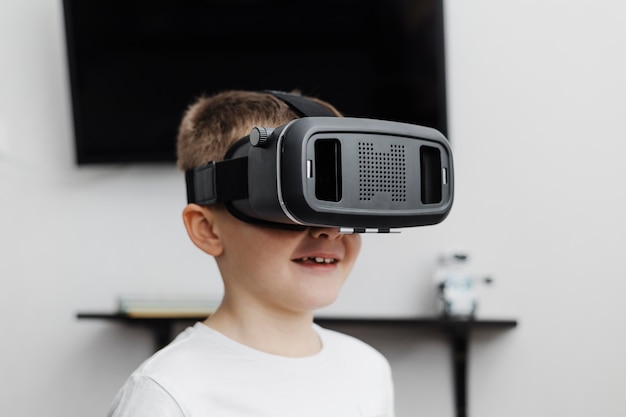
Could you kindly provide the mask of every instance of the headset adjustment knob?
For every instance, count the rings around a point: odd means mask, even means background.
[[[254,127],[250,134],[250,142],[252,146],[257,147],[262,147],[266,146],[269,137],[272,133],[274,129],[262,127]]]

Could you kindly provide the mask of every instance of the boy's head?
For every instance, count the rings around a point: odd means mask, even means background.
[[[283,311],[308,311],[328,305],[335,299],[358,255],[361,243],[360,234],[343,235],[335,228],[310,227],[300,231],[291,231],[252,225],[236,219],[220,204],[205,206],[188,203],[183,212],[183,219],[189,236],[196,246],[216,259],[225,285],[225,299],[229,303],[241,303],[248,310],[252,306]],[[288,105],[270,94],[244,91],[226,91],[210,97],[202,97],[189,107],[182,120],[178,137],[178,167],[183,171],[214,161],[221,161],[229,147],[238,140],[248,135],[254,126],[277,127],[299,117]],[[310,99],[325,106],[339,116],[336,109],[328,103],[315,99]]]
[[[229,147],[239,139],[249,134],[254,126],[277,127],[299,117],[286,103],[268,93],[249,91],[230,90],[208,97],[201,97],[187,109],[179,128],[177,143],[178,168],[184,171],[214,161],[221,161]],[[339,116],[341,115],[331,104],[315,98],[307,97],[311,100],[323,105]]]

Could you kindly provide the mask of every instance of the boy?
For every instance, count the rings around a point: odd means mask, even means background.
[[[208,319],[185,330],[169,345],[152,356],[133,373],[116,397],[109,413],[109,417],[136,416],[165,417],[235,416],[302,417],[394,416],[393,387],[389,363],[380,353],[357,339],[320,327],[313,323],[314,311],[330,304],[335,300],[357,257],[361,243],[359,234],[339,234],[336,228],[311,227],[297,231],[249,224],[233,217],[223,204],[206,205],[188,204],[183,211],[183,218],[189,237],[197,247],[215,259],[224,283],[224,295],[221,305]],[[299,117],[288,105],[271,94],[259,92],[227,91],[197,101],[189,107],[181,122],[178,138],[178,168],[186,170],[214,161],[222,160],[227,149],[256,126],[277,127]],[[310,98],[336,114],[341,116],[330,104]]]

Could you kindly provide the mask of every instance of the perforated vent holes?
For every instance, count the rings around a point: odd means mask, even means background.
[[[359,200],[364,201],[370,200],[378,193],[391,193],[391,202],[406,202],[406,172],[405,149],[404,145],[391,144],[389,152],[375,152],[373,144],[365,142],[358,142],[359,168]]]

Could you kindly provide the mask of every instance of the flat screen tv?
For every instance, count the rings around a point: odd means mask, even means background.
[[[229,89],[276,90],[296,90],[330,101],[346,116],[379,118],[431,126],[447,135],[443,0],[89,0],[63,0],[77,164],[175,162],[175,140],[179,121],[187,106],[199,96]]]

